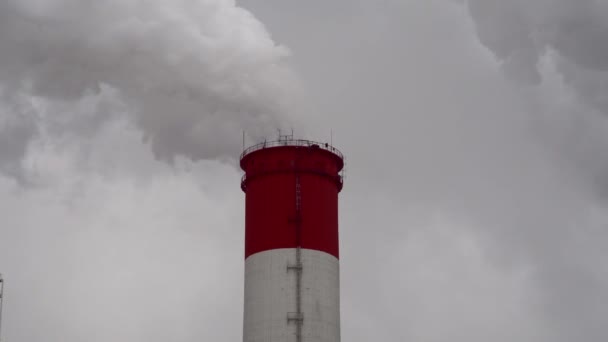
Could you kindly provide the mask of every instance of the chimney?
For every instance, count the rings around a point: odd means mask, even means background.
[[[295,140],[291,136],[280,136],[278,141],[260,143],[248,148],[241,154],[240,165],[245,172],[240,185],[245,194],[245,282],[243,342],[340,342],[339,285],[338,195],[343,185],[342,170],[345,162],[341,153],[331,145],[307,140]]]

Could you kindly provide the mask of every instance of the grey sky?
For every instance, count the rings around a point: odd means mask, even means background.
[[[243,196],[238,186],[240,174],[230,157],[239,153],[241,128],[251,133],[250,141],[279,127],[295,126],[296,134],[325,141],[334,130],[334,142],[347,156],[346,184],[341,197],[342,337],[344,341],[605,341],[608,293],[606,208],[608,149],[605,89],[606,6],[590,0],[482,1],[291,1],[241,0],[235,9],[230,1],[173,2],[144,10],[134,0],[94,6],[81,1],[0,1],[0,214],[0,270],[6,278],[3,336],[8,341],[193,341],[197,340],[234,341],[242,338]],[[208,45],[191,41],[193,27],[217,41]],[[138,15],[159,31],[129,28]],[[134,56],[130,45],[146,46]]]

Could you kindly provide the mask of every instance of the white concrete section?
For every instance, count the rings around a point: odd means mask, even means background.
[[[287,269],[288,265],[295,265],[296,249],[276,249],[251,255],[245,262],[245,300],[243,342],[296,342],[296,322],[288,322],[287,315],[296,311],[296,271]],[[324,252],[302,249],[301,254],[302,268],[301,291],[301,302],[303,315],[302,342],[340,342],[339,293],[339,262],[337,258]]]

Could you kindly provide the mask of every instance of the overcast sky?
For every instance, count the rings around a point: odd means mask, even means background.
[[[236,167],[245,129],[247,144],[276,136],[277,129],[295,129],[296,136],[327,141],[333,129],[333,142],[346,156],[346,182],[340,198],[342,341],[601,342],[608,340],[608,49],[608,3],[595,0],[413,0],[351,1],[240,0],[159,1],[0,0],[0,271],[6,280],[2,341],[114,341],[237,341],[242,340],[244,196],[239,187],[241,173]]]

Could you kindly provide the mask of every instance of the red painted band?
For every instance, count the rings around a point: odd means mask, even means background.
[[[263,251],[282,248],[295,248],[299,246],[303,248],[317,250],[339,257],[338,236],[338,194],[341,189],[342,183],[339,174],[343,164],[342,159],[335,154],[326,150],[302,146],[281,146],[257,150],[246,155],[241,159],[241,166],[246,172],[242,186],[246,194],[246,210],[245,257]]]

